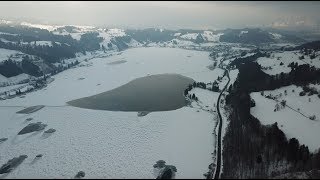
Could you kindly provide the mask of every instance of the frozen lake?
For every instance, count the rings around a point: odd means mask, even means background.
[[[55,80],[44,89],[29,93],[23,98],[16,98],[0,101],[1,106],[27,106],[46,105],[45,107],[31,114],[16,114],[16,112],[25,109],[17,107],[0,107],[0,138],[8,138],[8,140],[0,144],[0,166],[15,157],[28,154],[28,158],[18,167],[5,178],[73,178],[78,171],[84,171],[87,178],[153,178],[153,165],[160,159],[165,160],[167,164],[177,166],[176,178],[204,178],[203,173],[208,172],[208,166],[212,161],[212,153],[214,149],[214,137],[213,132],[215,125],[214,115],[208,110],[203,110],[195,104],[194,108],[185,106],[175,110],[153,112],[141,117],[136,112],[106,111],[80,108],[71,106],[65,106],[67,102],[80,98],[92,96],[125,86],[142,78],[142,80],[166,77],[158,74],[171,74],[169,79],[164,78],[163,82],[168,85],[174,83],[167,90],[174,94],[181,93],[180,95],[173,95],[182,99],[184,86],[192,80],[204,82],[212,82],[224,73],[221,69],[210,70],[206,67],[213,63],[209,58],[209,53],[205,52],[168,48],[134,48],[125,51],[121,54],[105,58],[96,58],[80,64],[89,65],[68,70],[53,76]],[[45,130],[52,128],[57,130],[48,137],[44,136],[43,132],[16,136],[28,123],[41,122],[48,125]],[[213,106],[217,96],[213,91],[194,91],[201,100],[198,104],[204,108]],[[163,88],[156,84],[161,80],[155,80],[148,88]],[[34,157],[39,154],[44,155],[33,164]],[[159,99],[163,98],[168,95],[158,94]],[[123,60],[127,62],[115,64],[111,62],[118,62]],[[182,80],[172,80],[172,77],[177,78]],[[183,102],[179,101],[178,105],[182,106]],[[145,94],[151,93],[144,89]],[[33,117],[32,121],[25,120]]]
[[[126,84],[112,90],[105,92],[92,96],[79,99],[68,102],[72,106],[83,108],[100,110],[123,111],[163,111],[174,110],[185,106],[187,102],[183,94],[184,90],[188,87],[188,85],[193,83],[194,81],[190,78],[185,77],[177,74],[161,74],[157,75],[153,75],[135,79]]]

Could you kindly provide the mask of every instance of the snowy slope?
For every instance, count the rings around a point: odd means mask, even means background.
[[[169,48],[133,48],[125,51],[121,54],[104,58],[96,58],[84,63],[92,63],[91,65],[76,68],[65,71],[54,76],[55,80],[44,89],[27,94],[25,98],[16,98],[0,101],[0,106],[7,105],[17,105],[28,106],[41,104],[46,105],[62,105],[62,107],[46,107],[41,110],[29,115],[19,115],[14,113],[24,108],[10,108],[0,107],[1,118],[0,137],[9,137],[8,141],[1,144],[0,153],[0,164],[4,164],[9,159],[24,154],[30,156],[16,170],[9,174],[6,178],[17,178],[21,177],[28,178],[36,177],[55,178],[59,177],[72,178],[78,171],[83,170],[88,178],[153,178],[152,165],[161,158],[169,164],[175,165],[178,170],[176,178],[203,178],[203,173],[207,172],[208,166],[212,161],[212,153],[214,149],[214,138],[212,134],[214,126],[213,114],[207,111],[199,111],[195,108],[187,107],[171,111],[159,112],[154,112],[139,118],[135,112],[117,112],[82,109],[68,106],[64,106],[67,101],[78,98],[92,95],[109,90],[124,84],[136,78],[153,74],[176,73],[190,77],[197,81],[213,81],[214,77],[221,75],[219,70],[210,71],[207,66],[213,62],[208,58],[209,52],[203,52]],[[25,119],[30,117],[34,118],[34,123],[39,121],[48,124],[48,128],[56,128],[56,132],[49,136],[37,133],[17,137],[16,135],[26,124]],[[43,154],[42,159],[32,163],[34,157],[39,153]],[[127,62],[120,64],[112,65],[108,63],[125,59]],[[201,97],[204,103],[210,105],[211,101]],[[216,95],[212,95],[212,103]]]
[[[191,41],[187,40],[176,39],[172,39],[172,40],[167,42],[161,43],[149,43],[148,46],[159,46],[174,47],[182,47],[180,48],[194,46],[199,46],[199,45]]]
[[[22,22],[21,25],[31,27],[43,29],[45,29],[49,31],[52,31],[59,27],[62,27],[60,26],[47,25],[43,24],[35,24],[26,22]]]
[[[195,40],[199,33],[186,33],[188,34],[181,35],[180,38],[185,39],[191,40]]]
[[[33,76],[27,75],[29,74],[21,73],[23,74],[19,74],[19,75],[8,78],[3,76],[3,75],[0,74],[0,85],[7,84],[17,84],[23,81],[25,81],[31,78]]]
[[[288,105],[295,110],[293,110],[287,107],[276,112],[274,112],[275,107],[277,103],[276,101],[263,97],[259,92],[251,93],[251,97],[256,101],[256,107],[251,108],[251,114],[256,117],[260,120],[262,124],[271,124],[278,121],[278,127],[285,133],[288,138],[297,138],[301,144],[307,145],[311,151],[317,150],[320,146],[320,142],[318,139],[320,136],[320,130],[319,132],[320,124],[319,120],[320,114],[319,110],[320,104],[320,99],[317,95],[307,96],[299,96],[299,94],[303,89],[294,85],[291,86],[283,87],[279,89],[272,91],[265,91],[263,95],[267,95],[278,96],[278,101],[286,100]],[[314,115],[316,116],[316,120],[310,120],[308,117]],[[283,95],[285,90],[287,90],[287,96]],[[318,91],[320,91],[320,87],[318,84],[317,87]],[[281,92],[283,96],[279,97]],[[309,97],[312,100],[309,103]],[[293,89],[296,92],[292,92]]]
[[[50,41],[34,41],[30,42],[30,44],[34,44],[38,46],[52,46],[52,42]],[[55,42],[59,44],[61,43],[57,42]]]
[[[181,35],[181,33],[175,33],[174,36],[177,37],[178,37],[185,40],[194,40],[196,39],[198,35],[200,35],[206,40],[209,42],[219,42],[219,39],[222,34],[223,36],[223,33],[219,33],[215,34],[214,32],[210,31],[204,31],[201,33],[188,33]]]
[[[196,108],[198,108],[202,110],[212,112],[216,112],[216,104],[219,94],[219,93],[199,88],[193,88],[189,93],[189,94],[193,94],[194,93],[199,100],[197,101],[199,102],[193,101],[191,105]]]
[[[0,48],[0,62],[4,61],[9,59],[10,56],[16,56],[18,54],[23,54],[23,53],[19,51],[11,50]]]
[[[10,91],[13,90],[18,89],[27,85],[27,83],[23,84],[13,85],[10,86],[0,87],[0,94],[6,92],[6,91]]]
[[[239,33],[239,37],[243,35],[243,34],[247,34],[249,32],[247,31],[242,31]]]
[[[223,36],[223,33],[214,34],[212,31],[203,31],[205,32],[201,35],[206,39],[208,40],[206,41],[219,42],[219,39],[222,34]]]
[[[302,60],[299,60],[299,57],[303,55],[298,51],[285,51],[283,52],[278,52],[272,53],[271,57],[269,58],[265,57],[261,57],[257,59],[257,63],[261,65],[263,67],[262,70],[266,73],[272,75],[279,74],[282,72],[287,73],[291,71],[291,68],[287,66],[292,62],[297,63],[299,64],[297,65],[305,64],[309,64],[316,67],[316,68],[320,68],[320,62],[318,58],[313,59],[313,60],[308,56],[303,56],[306,58]],[[283,65],[281,67],[280,64],[282,61]]]
[[[269,32],[269,34],[273,36],[274,39],[281,39],[283,36],[277,33],[273,33]]]

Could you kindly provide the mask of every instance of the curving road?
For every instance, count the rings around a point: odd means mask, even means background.
[[[221,92],[218,98],[217,103],[217,110],[219,118],[220,122],[219,120],[218,138],[218,148],[217,159],[215,172],[214,177],[214,179],[219,179],[221,171],[221,158],[222,154],[221,149],[221,140],[222,122],[222,117],[221,115],[219,105],[220,107],[220,100],[223,93],[227,88],[230,82],[230,80],[229,73],[227,69],[225,69],[225,74],[226,74],[228,78],[228,82],[227,83]]]

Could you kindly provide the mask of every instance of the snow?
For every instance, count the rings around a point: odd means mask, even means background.
[[[9,41],[3,38],[0,38],[0,42],[1,41],[5,43],[13,42],[14,41]]]
[[[0,24],[11,24],[12,22],[13,21],[9,21],[2,19],[0,20]]]
[[[0,62],[4,61],[9,59],[10,56],[15,56],[17,54],[21,54],[22,52],[14,50],[11,50],[0,48]]]
[[[205,89],[197,88],[193,88],[190,92],[189,90],[189,94],[193,94],[194,93],[197,98],[198,96],[198,102],[194,101],[192,102],[192,106],[203,110],[213,112],[213,111],[216,112],[216,104],[219,94],[218,92],[213,92]]]
[[[273,39],[281,39],[282,37],[283,36],[277,33],[273,33],[269,32],[269,34],[273,36]]]
[[[277,47],[293,47],[297,46],[297,44],[289,43],[272,43],[268,44],[272,47],[272,46]]]
[[[218,45],[222,45],[220,43],[212,42],[208,42],[206,43],[201,43],[200,46],[203,47],[213,47]]]
[[[0,101],[0,106],[20,105],[18,106],[46,105],[46,107],[30,115],[21,115],[14,113],[24,108],[10,108],[0,107],[1,120],[0,137],[9,137],[8,141],[1,144],[0,153],[0,164],[4,164],[9,159],[24,154],[28,155],[27,159],[15,170],[6,177],[9,178],[30,178],[34,177],[41,178],[72,178],[80,170],[84,171],[87,178],[154,178],[152,172],[154,163],[161,159],[177,167],[176,178],[203,178],[203,173],[208,172],[208,165],[212,163],[212,153],[214,149],[214,138],[212,134],[215,122],[213,113],[203,110],[197,112],[198,108],[185,107],[171,111],[153,112],[139,118],[136,112],[121,112],[103,111],[83,109],[64,105],[66,101],[92,95],[118,87],[136,78],[154,74],[171,73],[178,73],[192,78],[197,81],[214,81],[221,71],[219,69],[211,71],[206,67],[213,62],[209,59],[209,52],[204,52],[170,48],[135,48],[129,49],[118,55],[100,58],[95,58],[83,63],[91,63],[91,66],[78,67],[64,71],[54,76],[55,80],[44,89],[29,93],[23,98],[16,98]],[[46,129],[53,128],[58,130],[48,137],[41,132],[19,136],[15,135],[26,125],[25,118],[33,117],[36,122],[40,121],[49,125]],[[196,90],[203,106],[208,105],[210,107],[215,100],[217,94],[204,90]],[[107,64],[118,60],[125,60],[128,62],[113,66]],[[42,158],[34,163],[31,163],[36,154],[43,154]],[[47,105],[57,105],[62,107],[51,107]],[[86,79],[78,80],[82,77]]]
[[[288,73],[291,71],[291,68],[287,66],[292,62],[297,63],[299,64],[297,65],[305,64],[309,64],[318,68],[320,68],[320,61],[316,58],[312,60],[311,60],[309,56],[303,56],[306,58],[302,60],[299,60],[299,57],[303,55],[297,51],[286,51],[282,52],[276,52],[272,55],[270,56],[274,56],[273,58],[261,57],[257,59],[257,63],[264,67],[269,69],[263,69],[264,72],[271,75],[280,74],[281,72]],[[281,67],[280,64],[282,61],[283,65]],[[267,68],[271,66],[271,69]],[[279,57],[279,60],[276,59]]]
[[[239,37],[243,35],[244,34],[248,33],[248,31],[241,31],[239,35]]]
[[[247,53],[246,55],[242,56],[242,58],[249,57],[250,56],[252,56],[257,53]]]
[[[62,26],[56,26],[41,24],[34,24],[26,22],[22,22],[21,25],[26,26],[32,27],[36,28],[45,29],[49,31],[53,31],[57,28]]]
[[[219,42],[220,36],[224,34],[225,33],[221,33],[215,34],[213,32],[209,31],[204,31],[204,33],[202,35],[204,38],[211,42],[211,41],[214,42]]]
[[[107,30],[107,34],[109,34],[113,37],[124,36],[127,34],[123,31],[125,30],[114,28],[113,29],[109,29]]]
[[[28,44],[34,45],[35,44],[37,46],[50,46],[51,47],[52,46],[52,42],[50,41],[32,41]],[[59,42],[55,42],[55,43],[60,44]]]
[[[238,50],[249,51],[253,49],[242,47],[232,47],[233,50]]]
[[[7,77],[4,76],[0,74],[0,83],[5,82],[7,82]]]
[[[180,38],[191,40],[192,40],[196,39],[199,33],[186,33],[188,34],[181,35]]]
[[[27,80],[31,78],[33,76],[27,75],[29,74],[21,73],[23,74],[19,74],[19,75],[8,78],[0,74],[0,85],[5,84],[17,84]]]
[[[46,97],[49,92],[55,99],[50,100],[50,105],[64,105],[65,102],[82,97],[92,95],[115,88],[136,78],[146,76],[149,74],[176,73],[190,77],[197,81],[214,81],[219,74],[221,76],[221,70],[215,70],[211,71],[206,67],[212,63],[208,56],[209,52],[192,51],[180,49],[168,48],[161,48],[152,47],[148,48],[136,48],[130,49],[117,56],[111,56],[108,58],[98,58],[90,60],[93,65],[89,67],[82,67],[68,70],[58,74],[53,78],[57,79],[52,83],[46,92],[27,95],[19,104],[29,105],[31,101],[38,104],[48,104]],[[126,60],[127,62],[117,66],[111,66],[107,64],[110,62],[121,60]],[[82,86],[92,86],[89,92]],[[82,81],[76,80],[81,77],[85,77],[86,79]],[[74,93],[74,89],[77,89],[77,93]],[[102,86],[95,86],[100,83]],[[15,103],[9,101],[5,103]],[[126,72],[125,74],[117,71]]]
[[[271,91],[264,91],[264,95],[268,95],[270,94],[274,96],[278,95],[282,92],[282,96],[277,98],[279,101],[286,100],[287,104],[292,108],[296,110],[300,109],[300,112],[306,116],[304,116],[297,112],[287,107],[276,112],[274,112],[275,106],[278,103],[275,101],[261,96],[260,92],[251,93],[251,97],[256,101],[256,107],[251,108],[251,114],[256,117],[260,120],[262,124],[271,124],[277,122],[280,129],[286,134],[287,138],[297,138],[301,144],[307,145],[311,151],[317,150],[320,146],[320,142],[318,139],[320,136],[320,130],[319,132],[320,124],[319,120],[320,114],[319,110],[320,104],[320,98],[317,97],[317,95],[307,96],[299,96],[299,94],[303,89],[294,85],[284,87]],[[308,117],[314,115],[316,116],[316,120],[310,120]],[[284,90],[287,90],[287,96],[284,95]],[[316,85],[317,89],[320,90],[320,86]],[[309,98],[311,98],[311,102],[308,102]],[[296,92],[292,92],[293,89]]]
[[[21,44],[28,45],[44,46],[52,46],[52,42],[50,41],[33,41],[29,42],[20,42]],[[18,43],[14,41],[9,41],[5,39],[1,38],[0,39],[1,41],[5,43],[9,43],[8,42],[16,44]],[[61,44],[60,42],[56,42],[54,43]],[[18,50],[17,52],[19,52]]]
[[[78,40],[82,39],[81,38],[81,35],[86,33],[84,32],[70,33],[64,30],[62,32],[54,31],[52,31],[53,34],[60,35],[70,35],[73,39]]]
[[[12,85],[10,86],[0,87],[0,94],[5,92],[8,91],[9,91],[21,88],[22,87],[24,87],[29,84],[26,83],[24,84]]]
[[[18,34],[7,33],[5,32],[0,32],[0,34],[9,35],[13,36],[17,36]]]
[[[121,29],[99,29],[99,37],[101,37],[103,38],[103,42],[100,43],[100,47],[102,45],[106,48],[108,48],[108,43],[110,43],[112,38],[117,37],[121,37],[126,35],[125,31]],[[132,39],[130,43],[127,44],[131,47],[136,47],[141,46],[141,44],[135,40]]]
[[[133,39],[130,39],[132,40],[128,43],[125,43],[130,47],[141,47],[144,45],[139,42]]]
[[[85,171],[88,178],[152,178],[152,166],[158,159],[164,159],[168,164],[172,164],[176,166],[178,170],[176,177],[183,178],[202,177],[202,172],[205,172],[210,161],[210,150],[213,146],[210,131],[212,127],[211,114],[204,112],[195,113],[192,108],[182,108],[176,111],[170,111],[158,113],[151,113],[144,117],[138,118],[135,113],[119,113],[103,111],[84,110],[67,106],[66,108],[45,108],[31,115],[37,121],[41,119],[42,122],[48,124],[49,128],[54,128],[57,130],[54,134],[47,138],[41,134],[34,134],[17,137],[16,133],[26,125],[21,123],[27,117],[14,114],[20,108],[4,109],[0,110],[1,114],[7,114],[4,117],[7,129],[1,126],[1,137],[5,136],[9,138],[8,142],[1,144],[1,152],[2,156],[0,163],[3,164],[8,159],[23,154],[27,154],[29,158],[17,170],[9,174],[8,178],[22,177],[29,178],[35,177],[50,178],[60,177],[69,178],[73,177],[79,170]],[[44,154],[42,159],[34,164],[29,164],[38,153]],[[198,133],[190,135],[194,130]],[[178,133],[176,129],[180,129]]]
[[[233,69],[235,70],[231,70],[229,71],[230,83],[229,85],[233,84],[236,80],[238,75],[239,71],[238,69]]]
[[[187,40],[173,39],[172,40],[164,43],[150,43],[147,45],[152,46],[159,46],[174,47],[183,47],[198,46],[197,44]],[[174,43],[175,42],[177,43]]]
[[[82,35],[85,33],[66,33],[61,35],[66,35],[70,34],[73,39],[80,40]]]

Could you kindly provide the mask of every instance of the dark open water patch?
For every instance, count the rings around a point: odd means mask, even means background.
[[[188,87],[188,85],[194,82],[194,80],[190,78],[177,74],[160,74],[158,75],[152,75],[135,79],[126,84],[112,90],[95,95],[74,100],[67,102],[69,104],[73,106],[82,108],[98,110],[121,111],[163,111],[174,110],[182,107],[188,104],[183,94],[184,90]]]

